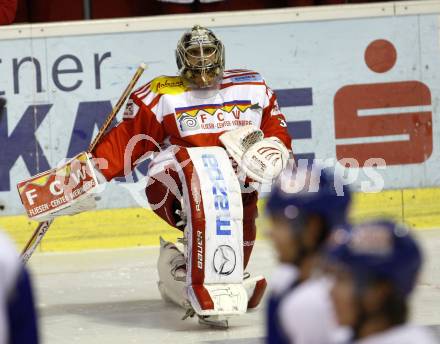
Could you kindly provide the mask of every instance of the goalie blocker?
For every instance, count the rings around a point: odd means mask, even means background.
[[[42,222],[51,220],[62,215],[73,215],[96,207],[95,200],[93,194],[98,184],[98,179],[89,153],[83,152],[56,168],[46,171],[21,182],[17,184],[19,194],[29,219]]]

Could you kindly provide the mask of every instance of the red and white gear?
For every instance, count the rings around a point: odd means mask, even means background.
[[[173,303],[187,310],[192,308],[187,298],[186,291],[186,260],[183,253],[175,244],[166,241],[160,238],[160,251],[157,266],[159,276],[158,287],[162,297],[166,301]],[[255,308],[259,305],[267,286],[266,279],[262,276],[251,277],[249,274],[245,273],[243,284],[247,294],[248,301],[247,308],[251,309]]]
[[[284,166],[285,152],[291,149],[291,138],[288,133],[285,119],[278,106],[275,94],[266,84],[261,75],[253,71],[240,69],[223,71],[224,60],[221,42],[214,42],[216,38],[199,26],[184,43],[182,66],[196,67],[200,65],[202,78],[206,81],[212,68],[218,78],[215,85],[199,86],[195,79],[192,83],[188,75],[157,77],[131,94],[122,121],[104,136],[92,153],[97,158],[102,158],[108,161],[108,168],[101,171],[107,180],[129,173],[137,162],[162,149],[167,151],[167,147],[223,147],[220,136],[227,132],[251,125],[261,130],[260,138],[264,145],[277,150],[275,155],[257,151],[249,147],[243,155],[250,171],[254,171],[254,177],[267,175],[254,167],[250,161],[258,159],[262,162],[272,164],[272,176]],[[154,158],[150,166],[148,184],[146,188],[147,199],[155,212],[169,224],[182,230],[190,224],[194,227],[193,206],[185,199],[186,187],[193,184],[187,179],[182,178],[181,171],[176,170],[173,162],[168,164],[166,154],[161,153]],[[253,247],[256,234],[255,218],[257,217],[257,192],[243,193],[238,192],[242,213],[242,238],[238,241],[242,246],[241,272],[246,267]],[[257,291],[263,290],[264,279],[259,279]],[[217,257],[225,257],[228,253],[220,250]],[[195,266],[190,264],[187,268],[187,275]],[[200,40],[192,40],[196,36],[201,36]],[[215,72],[216,67],[220,67],[220,73]],[[211,61],[210,55],[217,57]],[[186,159],[178,159],[180,164]],[[182,68],[182,73],[189,68]],[[198,259],[193,259],[195,265]]]
[[[174,155],[173,153],[175,146],[171,146],[157,155],[154,160],[150,163],[148,173],[146,191],[147,198],[152,210],[170,225],[183,231],[184,226],[187,222],[187,211],[188,205],[183,202],[183,197],[182,182],[178,171],[181,167],[176,168]],[[243,268],[246,268],[250,258],[256,236],[256,229],[255,220],[258,215],[257,202],[258,196],[256,191],[241,194],[241,198],[243,210]]]
[[[261,183],[270,182],[278,176],[287,165],[289,156],[289,152],[281,140],[276,137],[263,138],[264,136],[262,131],[252,125],[248,125],[222,134],[219,138],[228,152],[234,159],[243,172],[249,177]]]
[[[266,138],[250,147],[245,153],[240,167],[243,169],[247,176],[259,182],[265,183],[270,182],[277,177],[287,165],[289,156],[289,152],[282,142],[276,137],[269,137],[271,138]]]
[[[131,95],[122,121],[105,136],[93,151],[94,157],[105,158],[108,162],[108,168],[101,171],[108,180],[124,175],[124,157],[128,158],[128,165],[125,170],[129,171],[138,159],[146,154],[158,151],[160,145],[175,145],[187,147],[223,146],[219,138],[225,132],[252,124],[261,130],[265,137],[277,137],[287,149],[291,150],[291,139],[286,128],[284,116],[279,112],[275,95],[266,84],[260,74],[247,70],[231,70],[224,72],[224,76],[218,90],[191,89],[181,77],[172,77],[162,76],[154,79]]]
[[[248,70],[231,70],[226,72],[217,92],[189,88],[181,77],[158,77],[136,91],[131,95],[122,121],[105,135],[92,153],[96,157],[108,160],[108,168],[101,171],[108,180],[125,175],[123,171],[130,171],[141,157],[158,151],[160,146],[175,145],[186,147],[197,147],[222,146],[220,136],[225,132],[251,124],[260,129],[266,137],[277,137],[287,149],[291,149],[291,138],[287,131],[284,117],[277,106],[276,97],[259,74]],[[146,188],[148,201],[157,205],[153,210],[175,228],[180,219],[175,216],[175,210],[180,208],[180,201],[172,197],[178,191],[179,183],[176,172],[159,169],[155,182]],[[254,244],[257,194],[255,193],[242,194],[244,214],[243,228],[246,264]],[[174,178],[175,183],[159,182]],[[164,193],[172,196],[164,199]],[[128,166],[124,166],[124,158],[127,162]],[[169,184],[175,189],[170,191]],[[140,136],[139,140],[132,139]]]
[[[161,249],[158,264],[160,280],[158,284],[163,297],[197,314],[206,323],[206,316],[213,317],[237,315],[245,312],[248,307],[257,307],[265,288],[265,281],[263,277],[249,278],[243,283],[243,213],[240,186],[226,152],[221,147],[197,148],[183,148],[172,146],[157,157],[162,165],[175,170],[180,182],[180,188],[175,189],[175,200],[181,199],[189,207],[186,213],[188,220],[184,230],[185,256],[172,244],[161,241]],[[228,323],[222,318],[220,323],[224,326]],[[157,164],[152,167],[153,172],[159,168]],[[210,325],[214,324],[213,319],[209,319]]]
[[[258,142],[263,140],[264,134],[260,129],[253,125],[247,125],[233,130],[228,131],[222,134],[219,138],[225,148],[229,154],[237,163],[241,163],[245,152],[252,146]]]
[[[95,196],[100,184],[105,182],[105,178],[101,175],[99,171],[95,166],[90,154],[86,152],[81,152],[71,159],[62,161],[54,168],[31,177],[17,184],[18,191],[22,202],[30,219],[40,221],[51,221],[57,217],[68,215],[73,215],[96,208]]]
[[[187,301],[186,290],[186,260],[183,254],[175,245],[160,238],[160,251],[157,266],[159,276],[158,287],[162,297],[166,301],[170,301],[185,309],[189,309],[191,304]]]

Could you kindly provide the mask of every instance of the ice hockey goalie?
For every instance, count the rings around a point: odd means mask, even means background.
[[[108,160],[108,168],[101,171],[107,180],[129,173],[138,160],[148,155],[152,158],[146,190],[147,199],[154,212],[172,226],[184,232],[184,253],[172,243],[162,241],[159,262],[159,288],[164,298],[172,301],[198,315],[202,322],[208,322],[216,317],[242,313],[258,305],[266,284],[263,277],[251,278],[244,272],[249,260],[256,235],[257,191],[249,187],[249,181],[266,182],[275,178],[286,165],[291,149],[291,140],[284,117],[277,104],[276,96],[259,73],[245,69],[225,70],[225,53],[223,44],[211,30],[196,25],[182,36],[177,45],[176,56],[179,76],[159,76],[131,94],[122,121],[106,135],[92,152],[93,157]],[[237,168],[248,177],[239,182],[236,175]]]

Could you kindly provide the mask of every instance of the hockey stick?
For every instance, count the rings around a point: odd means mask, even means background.
[[[109,127],[115,117],[131,93],[134,87],[142,74],[146,68],[146,64],[141,63],[130,82],[108,116],[106,120],[100,129],[97,135],[88,148],[88,152],[91,152],[96,146]],[[21,254],[21,259],[24,265],[28,261],[35,250],[43,238],[45,234],[53,222],[53,219],[44,222],[40,222],[38,226],[24,248]]]

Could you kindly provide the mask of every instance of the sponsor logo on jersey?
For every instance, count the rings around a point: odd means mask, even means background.
[[[196,117],[202,113],[207,113],[211,115],[215,114],[219,111],[230,113],[234,110],[238,110],[241,112],[245,112],[252,107],[251,101],[247,100],[237,100],[239,101],[226,102],[222,104],[209,104],[197,105],[189,107],[177,108],[175,109],[177,117],[181,116],[181,115],[185,114],[192,117]],[[259,106],[256,103],[254,106]]]
[[[231,77],[231,82],[236,83],[240,83],[257,82],[261,82],[263,81],[262,77],[258,74],[250,74],[252,75],[248,75],[233,77]]]
[[[188,89],[187,84],[181,77],[158,77],[152,81],[150,87],[153,92],[160,94],[175,94],[173,95],[184,93]]]
[[[200,129],[200,126],[198,122],[197,118],[195,118],[186,114],[184,114],[179,118],[178,122],[181,130],[184,131],[188,131],[193,130]]]
[[[256,111],[263,111],[259,104],[253,104],[248,100],[237,100],[239,101],[226,102],[222,104],[206,104],[174,109],[175,110],[177,122],[181,131],[185,132],[193,130],[221,128],[232,126],[238,126],[252,124],[251,121],[241,120],[241,115],[250,109]]]

